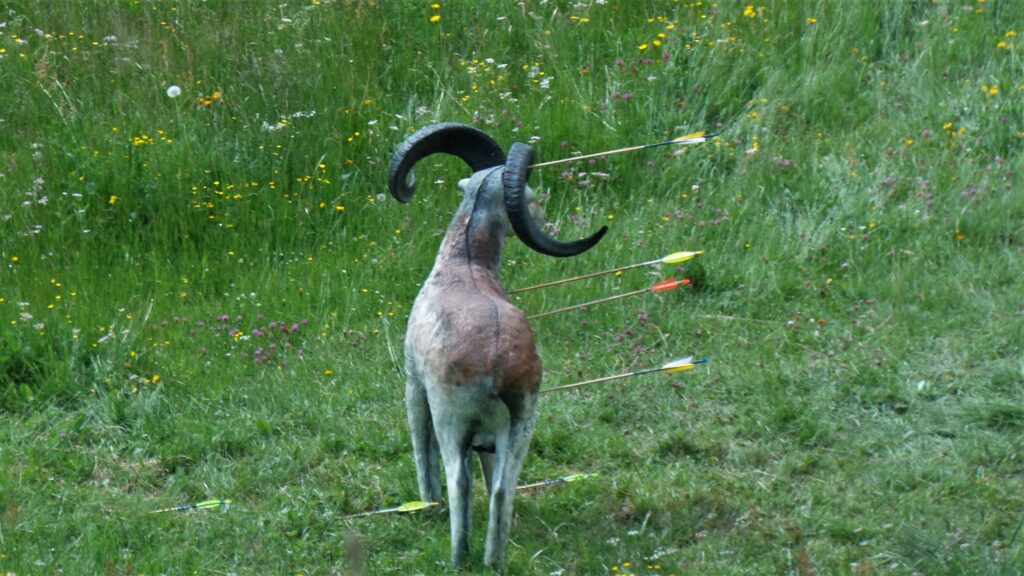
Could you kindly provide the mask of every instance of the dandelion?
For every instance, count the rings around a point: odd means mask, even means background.
[[[108,204],[112,206],[113,205],[119,200],[119,197],[115,195],[111,195],[108,200]]]
[[[166,93],[169,98],[175,98],[181,95],[182,91],[180,87],[176,85],[171,85],[166,89]]]
[[[752,18],[756,16],[756,13],[753,5],[747,5],[744,10],[743,12],[743,16]]]
[[[441,16],[436,14],[430,17],[430,22],[432,23],[436,23],[440,21],[441,20]]]
[[[816,18],[812,17],[808,17],[805,22],[809,25],[811,25],[817,23],[817,22]]]

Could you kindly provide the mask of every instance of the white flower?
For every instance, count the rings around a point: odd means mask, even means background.
[[[181,88],[176,85],[172,85],[167,88],[166,92],[167,96],[171,98],[175,98],[181,95]]]

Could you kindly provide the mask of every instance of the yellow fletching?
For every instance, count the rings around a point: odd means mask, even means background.
[[[404,504],[395,509],[396,512],[410,512],[420,510],[440,505],[438,502],[411,501]]]
[[[706,131],[700,131],[678,137],[673,140],[673,142],[681,142],[698,139],[704,138]]]
[[[691,356],[666,364],[661,367],[661,370],[669,372],[685,371],[694,368],[693,358]]]
[[[703,249],[698,251],[682,251],[673,253],[666,256],[661,259],[662,263],[670,264],[681,263],[689,260],[695,257],[695,256],[704,254]]]

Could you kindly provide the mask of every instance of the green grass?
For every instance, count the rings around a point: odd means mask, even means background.
[[[532,138],[541,160],[653,141],[708,127],[722,138],[676,156],[661,149],[534,173],[553,223],[567,239],[609,223],[611,232],[594,251],[567,261],[546,258],[510,241],[502,274],[509,289],[702,247],[708,254],[678,269],[644,270],[523,295],[516,302],[530,313],[640,288],[674,274],[695,279],[693,289],[623,301],[534,322],[549,386],[655,365],[685,355],[709,356],[713,362],[681,375],[653,375],[543,397],[524,483],[587,470],[601,477],[522,495],[517,501],[508,571],[515,574],[1020,574],[1024,565],[1024,246],[1022,41],[1024,10],[1015,2],[549,2],[545,3],[393,2],[0,2],[0,539],[0,573],[131,574],[434,574],[451,572],[446,513],[344,519],[346,515],[417,498],[403,405],[402,342],[405,318],[457,202],[455,182],[467,174],[459,161],[435,157],[419,166],[420,192],[409,206],[386,197],[385,174],[392,151],[409,132],[435,121],[473,122],[506,146]],[[474,547],[469,573],[483,572],[484,491],[477,478]],[[152,514],[151,510],[213,498],[233,500],[229,510]]]

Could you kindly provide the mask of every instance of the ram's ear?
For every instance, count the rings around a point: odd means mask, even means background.
[[[422,128],[403,141],[395,152],[389,169],[388,182],[389,192],[399,201],[405,203],[411,200],[415,190],[414,166],[420,159],[435,153],[445,153],[457,156],[465,161],[474,172],[504,164],[505,156],[499,145],[487,134],[471,126],[457,123],[439,123]]]
[[[562,242],[545,234],[530,214],[526,188],[530,173],[530,167],[534,162],[534,149],[527,144],[516,142],[510,148],[503,174],[504,198],[509,220],[517,236],[528,246],[534,250],[547,255],[562,257],[577,255],[591,248],[603,237],[607,230],[606,225],[589,237],[572,242]]]

